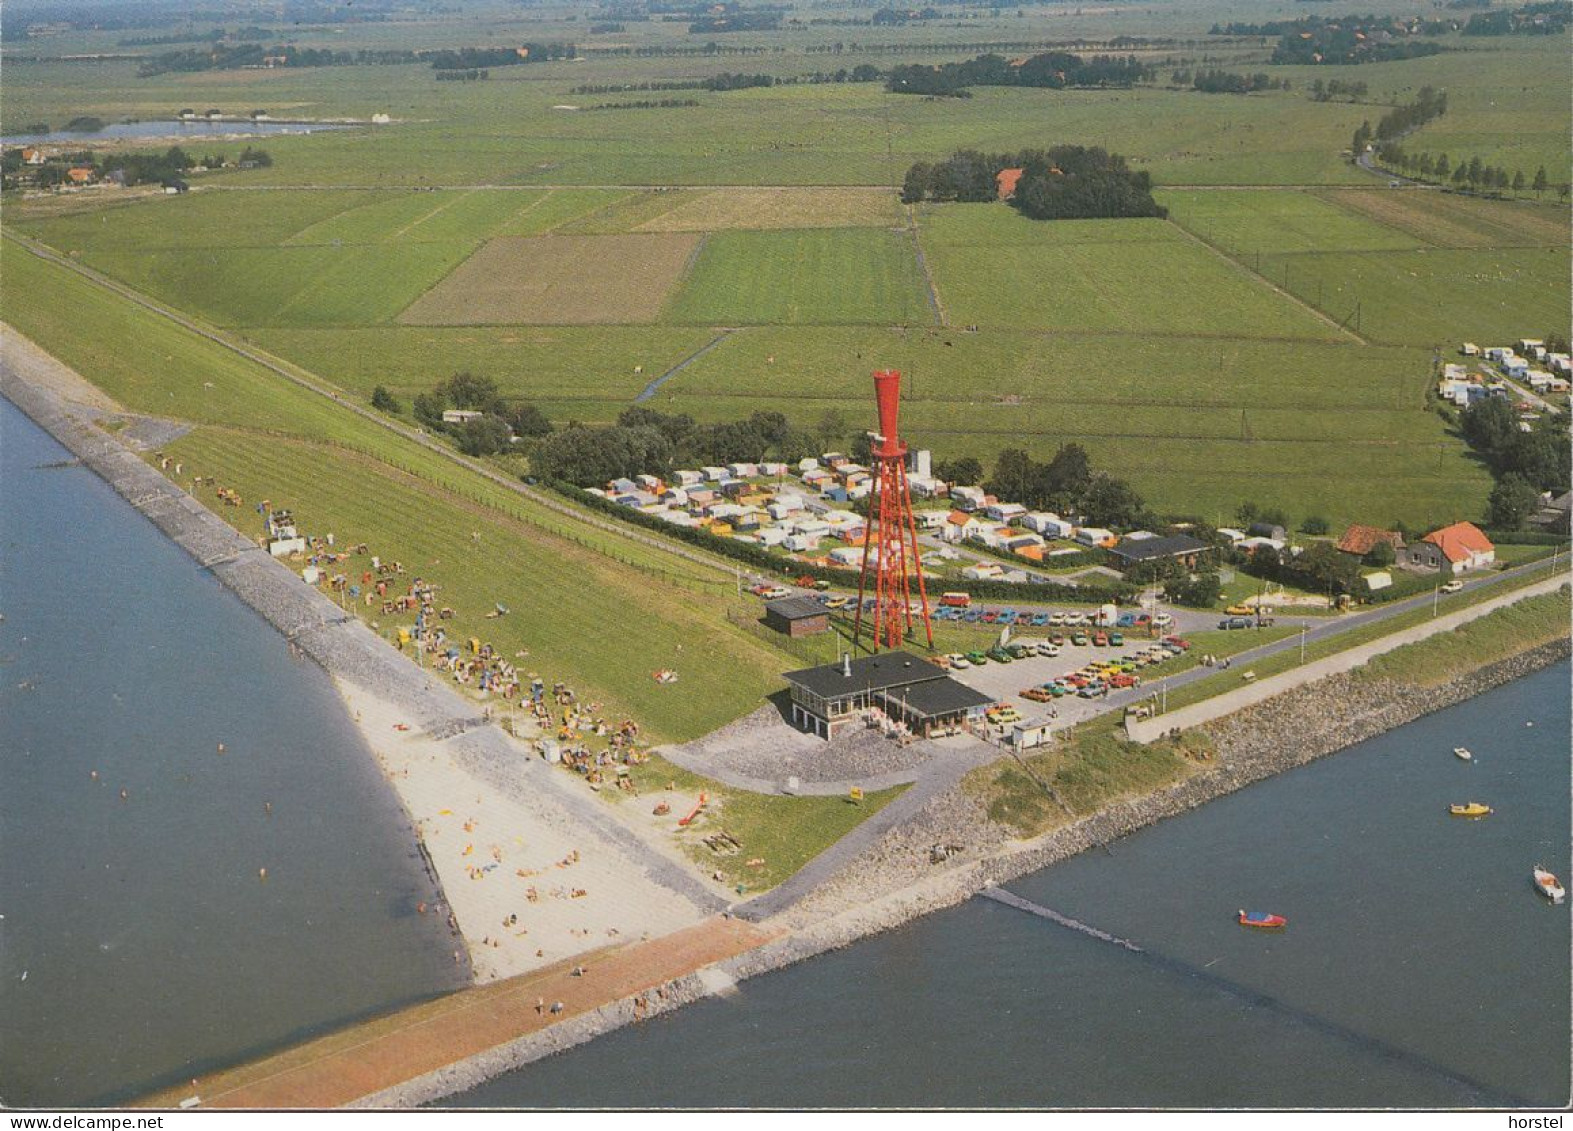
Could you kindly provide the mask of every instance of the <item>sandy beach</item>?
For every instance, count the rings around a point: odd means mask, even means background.
[[[477,983],[515,976],[560,962],[566,957],[618,943],[659,936],[700,921],[707,914],[678,893],[655,882],[595,830],[554,809],[550,798],[537,793],[528,803],[463,769],[445,741],[435,739],[403,708],[340,679],[337,686],[393,788],[403,801],[447,899],[447,908],[427,908],[425,914],[451,914],[468,947]],[[536,760],[530,771],[549,772],[525,739],[511,740],[521,764]]]

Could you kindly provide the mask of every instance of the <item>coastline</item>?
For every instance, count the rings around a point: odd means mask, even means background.
[[[978,845],[980,809],[953,787],[881,839],[799,905],[762,925],[785,932],[733,955],[597,1003],[593,998],[559,1022],[528,1024],[529,1031],[353,1101],[357,1107],[408,1107],[432,1101],[617,1028],[722,991],[739,980],[794,964],[962,902],[983,889],[1042,868],[1555,663],[1571,652],[1565,636],[1423,690],[1336,674],[1206,725],[1219,750],[1213,763],[1164,790],[1136,797],[1028,841],[1009,840],[995,825]],[[399,785],[416,763],[445,764],[446,782],[479,788],[502,804],[521,805],[520,794],[543,793],[535,816],[576,839],[604,838],[613,870],[636,870],[652,887],[612,895],[635,906],[678,893],[689,908],[670,925],[658,914],[649,927],[664,934],[720,911],[727,901],[603,812],[583,793],[561,788],[556,775],[476,714],[477,707],[388,649],[358,622],[160,475],[120,442],[82,417],[117,410],[82,396],[76,412],[61,403],[61,388],[46,391],[6,374],[0,391],[330,674],[418,831],[438,800]],[[456,914],[481,978],[508,978],[564,958],[558,950],[531,966],[527,948],[489,947],[502,906],[487,898]],[[451,860],[437,871],[446,895],[485,883]],[[928,860],[928,845],[959,840],[974,846],[938,872]],[[409,737],[390,741],[395,717],[409,720]],[[608,942],[599,938],[580,947],[580,953]]]

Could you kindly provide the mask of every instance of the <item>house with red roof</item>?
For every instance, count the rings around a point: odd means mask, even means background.
[[[1373,550],[1377,544],[1386,543],[1392,547],[1396,555],[1405,546],[1400,533],[1360,524],[1351,524],[1335,546],[1339,551],[1363,558]]]
[[[1426,570],[1437,570],[1454,574],[1485,568],[1493,564],[1495,560],[1494,546],[1482,531],[1470,522],[1458,522],[1432,532],[1420,540],[1405,547],[1400,556],[1400,563],[1408,568]]]
[[[997,173],[996,178],[998,200],[1005,201],[1014,196],[1018,183],[1024,172],[1023,168],[1006,168]]]

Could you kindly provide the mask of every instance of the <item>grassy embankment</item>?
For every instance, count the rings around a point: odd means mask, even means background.
[[[69,315],[21,296],[40,291],[8,288],[3,315],[133,410],[206,421],[166,450],[185,465],[185,478],[210,475],[245,499],[241,507],[225,507],[210,487],[195,496],[249,536],[263,532],[254,504],[263,498],[292,509],[305,530],[334,533],[339,549],[366,541],[369,553],[406,563],[406,580],[419,575],[439,586],[439,602],[456,610],[446,627],[455,643],[474,635],[550,681],[562,679],[611,718],[634,717],[650,741],[691,739],[753,708],[794,662],[754,635],[737,630],[723,614],[730,582],[718,586],[687,576],[692,567],[552,515],[388,433],[218,347],[76,279],[52,279],[71,300]],[[885,791],[854,807],[841,799],[760,796],[722,787],[657,760],[635,771],[642,788],[653,792],[671,781],[687,792],[708,791],[717,814],[695,827],[700,834],[723,826],[747,846],[747,856],[715,857],[695,843],[694,856],[754,891],[774,885],[901,792]],[[348,605],[387,638],[414,619],[351,600]],[[10,249],[8,279],[43,277],[59,271]],[[678,683],[660,686],[649,675],[662,666],[680,671]],[[353,557],[342,568],[358,581],[370,558]],[[510,608],[505,618],[485,618],[497,602]],[[746,867],[758,855],[764,867]]]

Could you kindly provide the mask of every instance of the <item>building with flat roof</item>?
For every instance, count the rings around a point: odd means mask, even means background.
[[[787,673],[784,677],[790,686],[793,725],[828,739],[846,726],[855,724],[859,713],[875,707],[907,725],[914,734],[926,737],[938,732],[954,730],[980,715],[995,700],[949,677],[943,670],[906,651],[894,651],[853,659],[844,655],[840,662]]]

